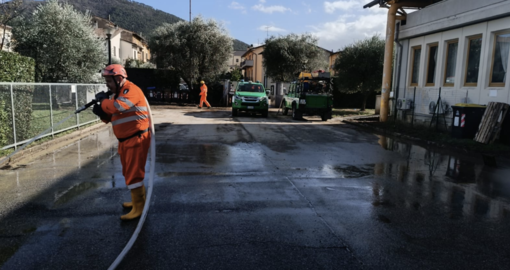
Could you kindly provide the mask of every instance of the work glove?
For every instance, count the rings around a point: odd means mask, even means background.
[[[97,102],[101,102],[102,100],[110,98],[109,97],[109,96],[106,92],[102,91],[100,92],[95,95],[95,99]]]
[[[98,104],[95,104],[93,107],[93,113],[99,117],[99,118],[103,120],[107,120],[108,118],[108,114],[102,110],[101,103]]]

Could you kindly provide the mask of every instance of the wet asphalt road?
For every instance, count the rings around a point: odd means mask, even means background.
[[[228,110],[202,110],[187,108],[154,108],[157,148],[155,187],[148,218],[137,242],[118,269],[510,269],[510,168],[508,160],[498,159],[498,169],[484,166],[481,157],[448,153],[442,149],[429,149],[361,131],[337,121],[322,122],[317,117],[298,122],[272,113],[268,119],[244,115],[232,119]],[[115,141],[110,127],[106,126],[88,137],[9,170],[0,170],[0,269],[106,269],[121,251],[134,230],[137,222],[121,222],[119,216],[125,212],[119,204],[130,198],[123,179]]]

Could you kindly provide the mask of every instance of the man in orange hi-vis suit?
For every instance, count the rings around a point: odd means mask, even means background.
[[[127,80],[127,74],[125,70],[121,65],[115,64],[106,67],[101,75],[105,78],[107,86],[114,95],[111,99],[106,93],[102,92],[96,95],[96,99],[100,104],[94,106],[93,111],[98,116],[106,123],[112,122],[113,131],[119,142],[118,147],[118,151],[121,161],[122,167],[122,171],[127,186],[131,193],[132,202],[123,203],[124,208],[132,208],[128,214],[121,216],[121,220],[129,220],[137,218],[141,216],[145,203],[145,189],[143,182],[145,175],[145,166],[150,145],[149,118],[148,108],[144,94],[139,87]]]
[[[200,106],[199,104],[198,108],[202,108],[203,103],[205,103],[208,108],[212,108],[211,107],[206,98],[207,98],[207,85],[206,87],[204,80],[200,81],[201,86],[200,89],[201,90],[200,95],[201,96],[200,101]]]

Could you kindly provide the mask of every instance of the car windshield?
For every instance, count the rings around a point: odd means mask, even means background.
[[[258,84],[242,84],[244,85],[239,85],[238,92],[264,92],[263,86]]]

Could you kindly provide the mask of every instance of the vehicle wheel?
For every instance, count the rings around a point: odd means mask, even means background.
[[[284,107],[283,110],[282,114],[284,115],[288,115],[288,113],[289,109],[286,107]]]
[[[295,104],[294,106],[293,104],[292,117],[295,120],[300,120],[302,116],[301,112],[297,109],[296,108]]]
[[[328,119],[328,114],[327,113],[323,113],[322,115],[321,113],[321,117],[322,121],[327,121]]]
[[[238,110],[233,108],[232,109],[232,116],[234,117],[238,115]]]
[[[266,118],[268,117],[268,110],[262,112],[262,116]]]

